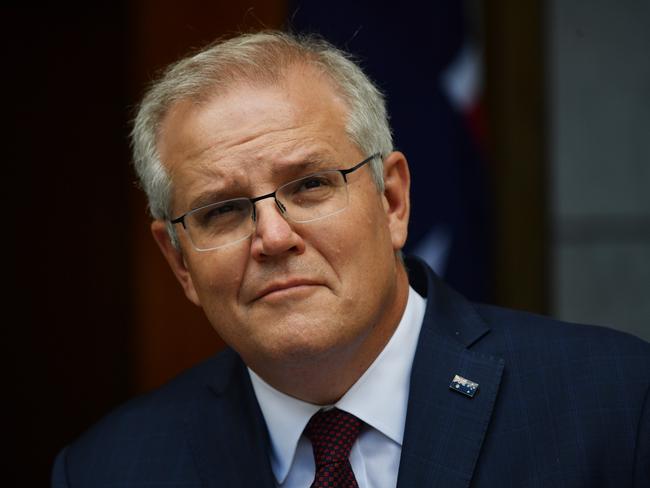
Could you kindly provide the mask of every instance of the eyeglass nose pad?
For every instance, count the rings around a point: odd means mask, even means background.
[[[286,208],[282,202],[276,198],[275,199],[276,204],[283,215],[284,214],[286,213]]]

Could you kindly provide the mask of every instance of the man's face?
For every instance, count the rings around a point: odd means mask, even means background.
[[[212,251],[196,252],[181,227],[177,226],[182,252],[175,251],[169,244],[162,221],[153,222],[153,232],[190,300],[203,308],[209,320],[225,342],[235,349],[254,370],[262,370],[270,363],[297,364],[322,358],[366,353],[369,344],[388,340],[403,307],[397,276],[400,269],[394,253],[404,244],[408,214],[408,171],[400,153],[393,153],[386,162],[395,160],[406,176],[388,177],[386,193],[379,193],[373,182],[368,164],[348,176],[349,204],[343,212],[314,222],[298,224],[285,220],[271,198],[256,202],[257,217],[256,230],[250,238]],[[272,192],[281,184],[320,170],[349,168],[366,157],[345,134],[346,108],[329,83],[310,71],[293,72],[279,84],[263,86],[237,85],[223,94],[199,104],[187,100],[176,103],[164,120],[159,138],[159,152],[173,182],[173,216],[179,215],[195,207],[197,202],[216,201],[239,197],[253,197]],[[406,202],[393,202],[396,185]]]

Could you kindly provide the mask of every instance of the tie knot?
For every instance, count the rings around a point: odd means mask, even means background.
[[[326,411],[322,410],[312,416],[305,429],[305,435],[312,443],[317,469],[322,466],[347,461],[351,448],[359,434],[363,422],[355,416],[347,412],[335,408]]]

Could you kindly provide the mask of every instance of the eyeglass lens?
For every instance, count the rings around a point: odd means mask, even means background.
[[[280,210],[288,220],[299,223],[309,222],[329,216],[342,210],[347,206],[348,196],[346,180],[339,170],[333,170],[310,175],[283,185],[275,193],[275,199],[281,203]],[[240,241],[250,236],[254,230],[254,205],[249,198],[240,198],[208,205],[188,213],[185,219],[186,229],[193,244],[199,250],[210,250]]]

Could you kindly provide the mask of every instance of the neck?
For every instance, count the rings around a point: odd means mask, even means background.
[[[371,365],[384,348],[397,328],[405,310],[408,297],[408,280],[404,266],[398,266],[396,285],[392,300],[384,307],[376,325],[370,328],[366,334],[358,338],[352,343],[297,364],[250,365],[253,370],[269,384],[281,392],[310,403],[321,405],[335,404],[357,381]]]

